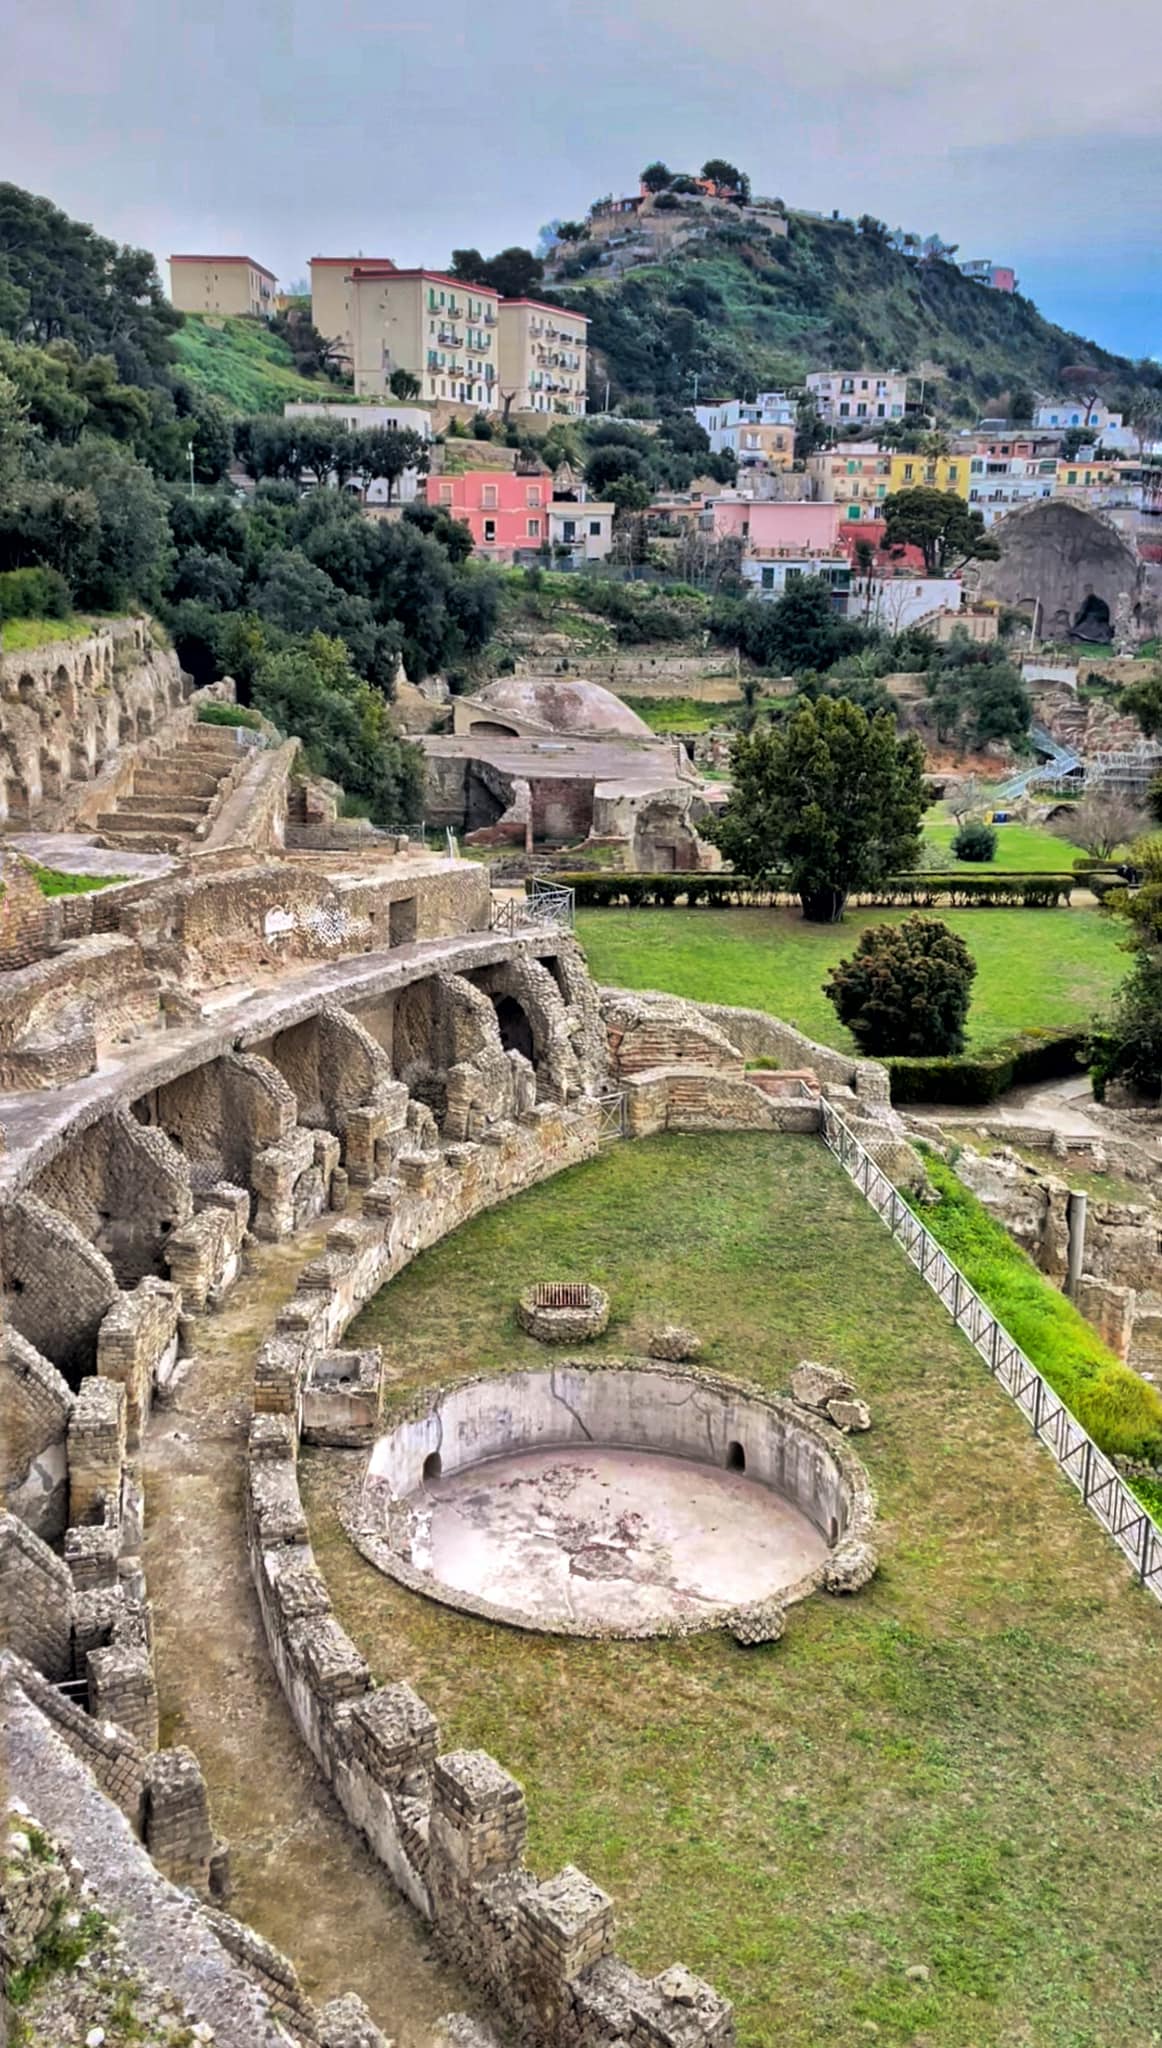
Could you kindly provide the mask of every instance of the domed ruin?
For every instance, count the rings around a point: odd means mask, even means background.
[[[473,732],[500,737],[543,737],[618,738],[650,742],[655,738],[647,724],[611,691],[593,682],[561,676],[513,677],[500,678],[472,697],[456,699],[454,710],[454,730],[457,734]]]

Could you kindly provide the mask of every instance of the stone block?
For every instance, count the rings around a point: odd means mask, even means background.
[[[382,1355],[378,1345],[357,1350],[339,1350],[322,1353],[313,1360],[303,1392],[302,1409],[302,1434],[305,1441],[341,1448],[370,1446],[377,1433],[382,1372]]]
[[[120,1551],[119,1529],[113,1525],[88,1524],[70,1527],[65,1534],[64,1558],[78,1592],[115,1587],[118,1582],[118,1562]]]
[[[610,1897],[579,1869],[567,1865],[557,1876],[544,1882],[522,1898],[519,1909],[527,1948],[528,1965],[535,1976],[561,1984],[580,1974],[598,1960],[612,1952],[614,1929],[613,1903]]]
[[[146,1751],[156,1750],[158,1742],[158,1702],[156,1682],[151,1659],[146,1650],[111,1646],[89,1652],[87,1662],[89,1712],[95,1719],[113,1721],[133,1735]]]
[[[451,1875],[461,1881],[475,1881],[521,1866],[527,1831],[525,1795],[519,1784],[488,1753],[459,1751],[437,1757],[433,1774],[430,1836],[433,1860],[442,1859]]]
[[[68,1421],[69,1521],[75,1525],[104,1521],[107,1511],[111,1518],[119,1517],[122,1469],[126,1451],[126,1390],[119,1381],[100,1377],[83,1378]]]
[[[864,1401],[854,1398],[833,1397],[826,1402],[824,1411],[828,1419],[845,1433],[866,1432],[871,1426],[870,1409]]]
[[[145,1795],[145,1842],[158,1867],[174,1884],[189,1886],[203,1894],[209,1891],[210,1867],[218,1848],[213,1837],[206,1784],[196,1757],[189,1749],[177,1747],[159,1752],[148,1761]]]
[[[290,1629],[288,1639],[294,1659],[304,1671],[312,1692],[319,1701],[331,1705],[357,1698],[368,1690],[371,1682],[368,1666],[331,1613],[307,1616]]]
[[[438,1722],[430,1709],[408,1684],[402,1682],[375,1689],[362,1698],[352,1712],[348,1725],[352,1749],[378,1785],[396,1790],[415,1770],[430,1770],[435,1761],[439,1739]]]
[[[834,1399],[848,1399],[856,1393],[852,1381],[836,1369],[810,1361],[802,1361],[791,1374],[790,1387],[792,1398],[801,1405],[819,1413],[825,1413],[829,1402]]]
[[[300,1497],[295,1469],[289,1462],[258,1462],[251,1464],[249,1471],[249,1495],[251,1520],[258,1546],[264,1548],[284,1544],[307,1544],[308,1528]]]
[[[121,1383],[126,1393],[126,1444],[129,1449],[137,1449],[150,1409],[155,1385],[170,1378],[180,1349],[178,1328],[182,1299],[179,1287],[148,1275],[132,1292],[121,1294],[101,1322],[97,1346],[97,1373],[103,1378]]]
[[[254,1413],[249,1426],[249,1448],[251,1460],[260,1464],[293,1464],[296,1453],[296,1435],[292,1418],[284,1413]]]
[[[318,2048],[391,2048],[391,2044],[375,2025],[362,1999],[352,1992],[329,2001],[318,2010]]]

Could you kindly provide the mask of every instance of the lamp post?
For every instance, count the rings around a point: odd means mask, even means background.
[[[189,464],[189,471],[191,500],[196,496],[194,463],[195,459],[194,443],[191,439],[187,444],[187,453]]]

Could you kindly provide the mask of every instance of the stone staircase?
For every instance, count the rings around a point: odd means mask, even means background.
[[[169,751],[143,761],[134,771],[131,788],[118,796],[114,809],[98,815],[97,828],[104,843],[110,847],[177,854],[204,840],[225,799],[253,758],[253,735],[240,729],[198,724],[183,734]]]

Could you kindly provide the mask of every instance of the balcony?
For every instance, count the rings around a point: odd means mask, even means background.
[[[438,330],[437,339],[440,345],[447,346],[460,346],[462,342],[462,335],[452,328],[444,326]]]

